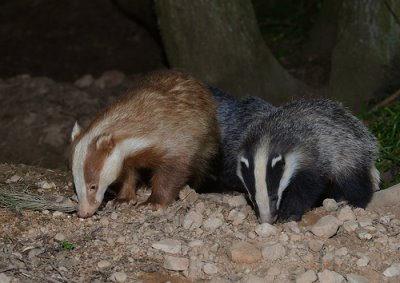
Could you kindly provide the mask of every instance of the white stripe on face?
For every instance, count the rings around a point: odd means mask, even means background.
[[[282,160],[282,155],[278,155],[278,156],[272,159],[271,164],[272,169],[276,164],[278,162],[281,160]]]
[[[256,151],[254,158],[254,162],[255,190],[255,198],[259,211],[259,216],[262,223],[271,223],[272,221],[271,213],[270,208],[270,203],[266,181],[267,167],[267,150],[265,146],[260,146]]]
[[[301,158],[301,154],[297,152],[291,152],[285,155],[285,169],[279,184],[278,194],[277,209],[279,209],[280,204],[284,190],[287,188],[292,177],[295,173],[298,168],[300,159]]]
[[[96,199],[99,203],[103,200],[105,192],[110,185],[118,178],[121,172],[122,166],[125,158],[133,154],[138,151],[142,150],[152,145],[149,140],[141,138],[132,138],[130,139],[126,139],[121,142],[116,144],[110,156],[106,158],[100,174],[98,188],[96,195]]]

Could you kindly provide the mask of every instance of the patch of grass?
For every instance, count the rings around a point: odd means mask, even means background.
[[[390,175],[395,175],[391,178],[385,178],[382,184],[382,188],[384,188],[395,184],[400,183],[400,160],[400,101],[380,109],[374,110],[364,114],[362,117],[367,123],[371,131],[377,138],[380,145],[380,154],[377,163],[377,167],[381,174],[392,172]]]
[[[61,247],[65,250],[71,250],[75,249],[75,248],[74,244],[66,240],[64,240],[60,242]]]

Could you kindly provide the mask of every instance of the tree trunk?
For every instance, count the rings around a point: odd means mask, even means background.
[[[172,67],[182,69],[211,85],[219,87],[237,96],[246,95],[257,95],[273,103],[279,103],[299,94],[305,89],[304,85],[291,76],[276,60],[264,42],[258,28],[253,8],[250,0],[200,0],[196,1],[186,0],[155,0],[156,12],[158,16],[161,33],[168,60]]]
[[[338,42],[333,52],[331,73],[329,87],[329,95],[344,102],[346,104],[357,111],[361,110],[366,101],[372,98],[375,91],[381,87],[385,80],[386,72],[394,59],[400,52],[400,24],[397,17],[400,17],[400,1],[396,0],[374,1],[376,0],[355,0],[351,1],[342,1],[339,23],[339,27]]]

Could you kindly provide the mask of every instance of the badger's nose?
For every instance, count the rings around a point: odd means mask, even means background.
[[[93,213],[86,211],[78,210],[77,214],[79,218],[88,218],[92,216],[93,214]]]

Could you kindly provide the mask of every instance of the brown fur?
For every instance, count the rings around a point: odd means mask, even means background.
[[[117,199],[121,201],[136,201],[135,189],[137,180],[136,171],[140,168],[148,168],[152,170],[152,193],[147,202],[153,205],[153,208],[165,207],[176,199],[181,188],[191,179],[195,180],[196,186],[200,184],[204,176],[208,172],[211,160],[217,155],[218,137],[216,118],[216,111],[214,101],[207,88],[202,83],[179,71],[157,71],[145,77],[137,83],[135,88],[117,102],[110,106],[102,113],[84,130],[71,142],[72,154],[76,144],[81,140],[84,135],[104,121],[108,121],[101,135],[112,135],[111,140],[97,141],[100,137],[91,144],[85,162],[85,182],[97,182],[103,162],[114,147],[127,138],[144,138],[150,140],[153,145],[130,156],[125,156],[120,178],[122,186]]]

